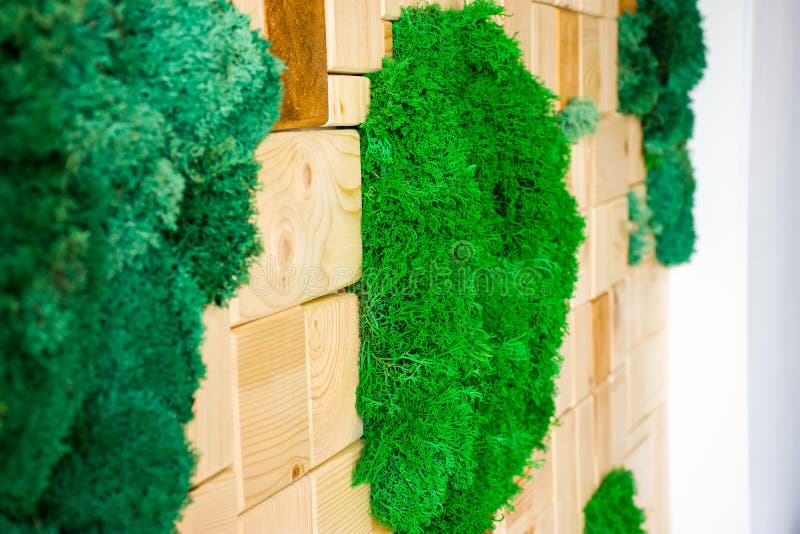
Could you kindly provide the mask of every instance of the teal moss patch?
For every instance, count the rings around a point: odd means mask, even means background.
[[[630,223],[629,234],[629,256],[628,263],[633,266],[640,264],[645,257],[652,253],[654,244],[653,235],[651,230],[652,218],[652,212],[647,205],[645,196],[638,193],[632,190],[628,192],[629,219]]]
[[[645,520],[644,511],[637,507],[634,501],[636,490],[634,477],[631,471],[620,469],[608,474],[594,495],[584,508],[585,534],[644,534],[643,524]]]
[[[522,474],[535,448],[541,449],[554,411],[554,379],[561,363],[558,352],[566,326],[565,318],[576,278],[576,251],[582,239],[583,222],[563,180],[569,161],[569,145],[553,107],[554,96],[525,70],[519,47],[492,18],[503,11],[491,2],[479,0],[458,11],[430,7],[404,10],[393,31],[394,56],[371,79],[371,108],[360,132],[362,148],[364,277],[355,289],[361,300],[361,359],[357,406],[364,422],[364,452],[354,474],[356,483],[370,483],[372,513],[398,533],[482,533],[493,526],[495,513],[519,491],[513,477]]]
[[[644,146],[648,168],[648,201],[653,213],[651,228],[656,240],[656,256],[663,265],[674,265],[688,261],[694,250],[695,235],[692,211],[694,187],[694,177],[686,146],[693,132],[694,120],[689,93],[700,80],[706,65],[701,19],[696,0],[639,0],[637,12],[622,15],[619,20],[619,93],[620,111],[637,115],[643,122]]]
[[[266,51],[268,45],[249,29],[249,21],[223,0],[172,0],[153,3],[136,0],[36,0],[4,2],[0,10],[0,230],[0,320],[3,325],[0,341],[0,530],[14,532],[170,532],[187,498],[194,458],[182,429],[192,415],[192,396],[204,371],[199,352],[204,306],[224,302],[245,278],[248,264],[259,249],[256,229],[250,224],[257,166],[252,153],[278,115],[280,65]]]
[[[571,144],[577,144],[583,135],[590,135],[596,132],[598,123],[600,119],[600,113],[595,102],[591,99],[577,98],[572,98],[569,102],[559,114],[562,130],[565,135]]]

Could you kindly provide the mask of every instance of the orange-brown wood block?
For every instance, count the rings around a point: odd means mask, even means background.
[[[600,99],[600,42],[599,19],[593,16],[582,14],[578,16],[580,37],[579,51],[580,63],[580,95],[585,98],[591,99],[597,104]]]
[[[611,365],[612,337],[612,321],[611,298],[607,291],[592,301],[591,305],[592,313],[592,321],[593,353],[594,357],[593,364],[593,384],[596,386],[605,382],[610,375]]]
[[[202,350],[203,361],[206,367],[206,378],[202,381],[195,397],[194,408],[195,418],[186,425],[186,434],[198,452],[197,468],[191,482],[196,485],[231,465],[233,454],[233,400],[232,353],[228,310],[210,306],[204,313],[203,318],[205,332]]]
[[[264,242],[264,252],[250,272],[250,284],[240,289],[237,299],[231,304],[232,324],[242,324],[350,285],[360,278],[361,260],[361,183],[358,133],[351,130],[317,130],[273,133],[257,150],[256,157],[263,164],[258,178],[263,189],[257,193],[256,202],[259,214],[256,222]]]
[[[628,146],[627,142],[628,120],[622,115],[614,114],[603,118],[599,123],[596,135],[596,154],[597,174],[590,195],[590,200],[593,205],[599,204],[626,194],[628,187],[627,176],[629,175],[628,168]]]
[[[579,514],[596,489],[598,484],[597,473],[595,419],[594,397],[590,395],[583,400],[575,409],[576,425],[576,448],[577,456],[576,473],[577,477],[576,482],[578,502],[575,512]]]
[[[668,355],[666,331],[651,337],[640,343],[631,350],[628,361],[628,395],[629,428],[633,428],[655,409],[665,398],[667,382]]]
[[[328,75],[328,109],[326,126],[356,126],[366,121],[370,100],[370,81],[366,76]]]
[[[581,36],[579,14],[561,9],[559,16],[559,64],[560,68],[559,79],[559,94],[562,105],[566,105],[571,99],[580,95],[581,89],[580,85],[581,71],[580,42]]]
[[[392,22],[388,20],[383,20],[384,38],[384,55],[389,57],[393,57],[393,27]]]
[[[555,428],[553,436],[555,487],[555,532],[573,533],[578,532],[578,520],[576,511],[578,507],[577,484],[575,472],[577,463],[576,442],[576,425],[574,412],[570,411],[561,418],[561,426]]]
[[[592,273],[591,277],[592,287],[591,296],[595,297],[606,291],[615,283],[624,278],[627,271],[628,255],[628,200],[625,195],[615,200],[606,203],[592,209],[591,215],[592,221],[591,226],[592,234],[591,241]]]
[[[322,463],[360,437],[362,429],[355,407],[355,391],[358,379],[358,327],[357,298],[351,294],[337,294],[309,303],[233,329],[238,397],[238,427],[234,462],[240,482],[239,493],[239,510],[252,507]]]
[[[381,20],[381,9],[380,0],[324,0],[327,43],[327,68],[330,73],[356,74],[376,71],[381,68],[384,46],[384,29]]]
[[[559,10],[552,6],[533,3],[530,7],[530,25],[531,47],[529,60],[526,56],[526,63],[533,74],[539,77],[546,86],[555,94],[559,94]]]
[[[275,125],[274,130],[293,128],[321,126],[328,122],[328,86],[326,53],[326,17],[324,0],[307,0],[303,2],[288,2],[284,0],[261,0],[262,5],[260,9],[265,22],[265,29],[268,40],[272,43],[270,52],[282,60],[288,68],[282,72],[283,95],[280,119]]]
[[[618,28],[616,19],[599,19],[599,92],[598,107],[601,112],[608,113],[613,113],[617,111],[618,103]]]
[[[625,12],[635,13],[637,9],[637,0],[618,0],[618,10],[619,14],[627,13]]]
[[[190,492],[191,504],[184,510],[182,519],[175,527],[180,534],[235,534],[237,529],[236,482],[232,469],[226,469]]]

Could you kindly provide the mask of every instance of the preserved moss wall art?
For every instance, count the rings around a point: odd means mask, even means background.
[[[645,512],[635,504],[636,486],[633,474],[630,470],[619,469],[611,472],[607,475],[594,495],[584,508],[585,534],[644,534]]]
[[[569,146],[553,106],[554,96],[524,68],[518,46],[494,20],[503,9],[490,2],[478,0],[457,11],[435,6],[404,10],[393,28],[393,55],[371,79],[371,108],[360,133],[362,146],[364,277],[355,290],[361,298],[361,359],[357,406],[364,422],[364,451],[355,473],[356,482],[370,484],[372,513],[396,533],[482,533],[493,526],[495,513],[520,491],[513,478],[523,473],[534,448],[542,449],[554,408],[554,380],[560,365],[559,349],[577,270],[576,250],[582,239],[583,222],[563,180],[569,161]]]
[[[686,144],[692,135],[694,120],[689,93],[700,80],[706,65],[701,19],[696,0],[638,0],[637,12],[623,14],[619,20],[619,111],[636,115],[642,119],[647,167],[647,201],[652,211],[651,232],[655,235],[657,259],[664,265],[674,265],[688,261],[694,250],[696,238],[693,219],[694,175]]]
[[[267,53],[268,44],[249,29],[249,20],[223,0],[172,0],[153,3],[136,0],[36,0],[4,2],[0,10],[0,81],[0,244],[4,250],[0,272],[0,346],[0,529],[4,532],[56,531],[169,533],[186,500],[194,459],[182,427],[192,416],[192,396],[204,371],[199,352],[204,305],[225,302],[244,279],[248,264],[261,245],[250,222],[257,167],[252,153],[278,116],[280,64]]]
[[[600,112],[595,102],[591,99],[579,98],[572,98],[567,105],[559,112],[559,116],[564,134],[572,144],[576,144],[582,136],[594,134],[597,130],[597,126],[600,119]]]

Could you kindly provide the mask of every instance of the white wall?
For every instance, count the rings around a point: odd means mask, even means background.
[[[750,230],[748,287],[749,309],[749,379],[751,514],[754,533],[777,534],[800,533],[800,360],[800,290],[797,283],[800,263],[800,91],[800,0],[756,0],[754,4],[753,49],[753,66],[749,219]]]
[[[696,168],[697,185],[695,215],[698,237],[696,254],[689,265],[672,269],[670,276],[670,467],[672,532],[678,534],[742,534],[750,532],[748,447],[747,360],[747,233],[749,120],[751,4],[767,0],[700,0],[708,49],[708,70],[695,92],[696,129],[691,148]]]

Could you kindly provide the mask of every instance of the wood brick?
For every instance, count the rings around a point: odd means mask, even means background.
[[[583,400],[575,409],[576,425],[576,441],[577,463],[575,467],[577,477],[576,481],[577,493],[577,507],[575,512],[579,514],[598,486],[596,453],[595,414],[594,397],[590,395]]]
[[[384,56],[393,57],[393,26],[391,21],[385,20],[383,21],[384,37]]]
[[[623,115],[614,114],[603,118],[599,123],[596,135],[596,156],[597,174],[590,196],[590,200],[593,205],[602,203],[626,194],[628,188],[627,177],[629,172],[628,167],[628,147],[627,143],[628,121]]]
[[[616,19],[599,19],[599,91],[598,108],[605,113],[613,113],[617,111],[618,103],[618,28]]]
[[[596,178],[596,141],[594,136],[583,136],[576,144],[571,147],[571,162],[569,171],[567,175],[567,181],[569,190],[575,197],[580,210],[586,210],[591,204],[590,193]]]
[[[268,499],[242,514],[239,518],[239,534],[258,534],[269,533],[314,534],[313,483],[311,478],[304,476]]]
[[[555,533],[556,524],[555,515],[555,506],[550,506],[536,519],[532,534],[540,534]],[[531,534],[531,531],[524,533],[527,534]]]
[[[206,309],[203,316],[205,332],[201,353],[206,369],[206,377],[201,383],[195,397],[194,408],[195,418],[186,425],[186,435],[199,453],[196,470],[192,480],[193,485],[197,485],[217,473],[230,466],[233,458],[233,400],[232,353],[228,314],[227,310],[211,306]]]
[[[236,488],[236,483],[232,469],[226,469],[190,492],[191,502],[183,512],[182,520],[175,527],[180,534],[235,534],[237,525]]]
[[[626,459],[626,465],[634,474],[637,487],[637,493],[635,500],[638,506],[647,512],[651,512],[654,508],[656,503],[656,484],[657,462],[655,444],[655,440],[652,435],[646,438]]]
[[[581,62],[580,51],[580,29],[579,14],[562,10],[559,17],[559,60],[560,64],[559,85],[559,94],[562,105],[566,105],[571,99],[580,95]]]
[[[634,337],[634,332],[638,332],[638,292],[634,286],[634,276],[630,274],[613,286],[611,291],[612,335],[611,363],[610,367],[612,371],[624,364],[627,353],[632,346]]]
[[[574,395],[575,403],[579,403],[592,392],[594,372],[593,368],[594,360],[593,354],[594,346],[592,322],[592,303],[586,303],[573,310],[574,332],[573,338],[574,372]]]
[[[365,122],[370,102],[370,80],[364,76],[328,75],[328,107],[326,127],[356,126]],[[391,45],[391,36],[389,46]]]
[[[602,15],[604,11],[604,4],[605,0],[581,0],[580,10],[584,13],[598,17]]]
[[[631,350],[628,361],[628,410],[629,416],[628,427],[632,429],[658,406],[665,398],[667,382],[668,354],[666,333],[662,332],[643,341]]]
[[[361,276],[361,183],[358,133],[351,130],[317,130],[272,133],[256,152],[256,158],[263,165],[258,177],[262,189],[256,196],[258,215],[256,222],[262,236],[265,251],[250,272],[250,284],[240,289],[237,299],[231,304],[232,324],[237,325],[274,313],[352,284]]]
[[[561,418],[561,426],[555,428],[553,438],[555,477],[555,529],[551,532],[578,532],[578,523],[576,510],[578,509],[577,482],[575,474],[575,468],[577,460],[576,445],[576,428],[574,412],[570,411]]]
[[[592,244],[593,233],[592,231],[594,222],[591,211],[587,210],[580,213],[585,219],[584,240],[577,251],[578,266],[577,281],[571,305],[573,309],[588,301],[591,297],[592,289],[592,266],[593,260],[592,255],[594,251]]]
[[[625,148],[627,162],[627,166],[626,174],[629,185],[633,185],[641,183],[645,180],[647,173],[644,160],[643,149],[643,135],[641,123],[637,117],[630,115],[625,116],[628,127]]]
[[[530,7],[531,37],[532,41],[529,67],[532,73],[540,78],[545,85],[555,94],[559,94],[559,10],[555,7],[533,3]]]
[[[619,15],[627,12],[634,13],[637,11],[637,0],[618,0],[618,5]]]
[[[570,311],[567,318],[568,322],[568,332],[563,341],[560,353],[563,359],[561,369],[556,381],[556,388],[557,392],[555,400],[556,406],[556,415],[559,416],[571,408],[574,404],[574,342],[573,338],[574,324],[574,311]]]
[[[645,338],[666,329],[668,322],[668,311],[669,289],[668,284],[669,274],[668,269],[659,264],[654,257],[642,262],[638,268],[638,278],[639,302],[640,308],[639,315],[641,323],[641,336]]]
[[[360,456],[363,446],[361,442],[356,442],[313,471],[309,475],[313,482],[316,495],[315,534],[324,534],[338,532],[353,534],[368,534],[372,532],[372,520],[370,513],[368,485],[352,486],[352,471]]]
[[[381,9],[380,0],[325,0],[325,14],[327,45],[327,68],[330,73],[353,74],[377,71],[381,68],[384,46],[383,38],[384,31],[381,19]]]
[[[591,302],[592,316],[592,324],[593,352],[594,356],[593,367],[593,385],[597,386],[605,382],[610,375],[611,363],[612,333],[611,324],[612,320],[611,301],[611,297],[607,291],[595,299]]]
[[[627,271],[628,257],[628,202],[627,197],[623,196],[619,198],[592,209],[591,214],[591,249],[592,268],[591,281],[592,285],[591,298],[595,297],[606,291],[615,283],[624,278]]]
[[[527,68],[532,72],[535,64],[534,53],[534,48],[537,44],[533,39],[533,10],[530,0],[505,0],[505,5],[507,16],[504,18],[503,23],[507,34],[518,40],[524,62]]]
[[[624,371],[601,386],[595,393],[595,411],[598,475],[600,480],[613,469],[621,465],[627,452],[628,427],[626,388],[626,379]]]
[[[619,4],[620,0],[603,0],[603,11],[602,16],[606,18],[616,19],[619,13]]]
[[[600,40],[599,19],[593,16],[581,14],[579,18],[580,36],[580,87],[579,92],[582,97],[591,99],[597,104],[600,100]]]
[[[360,437],[362,428],[355,407],[355,391],[358,379],[358,322],[356,297],[351,294],[339,294],[320,299],[234,329],[239,421],[234,461],[240,483],[239,492],[239,510],[252,507],[314,468]]]

